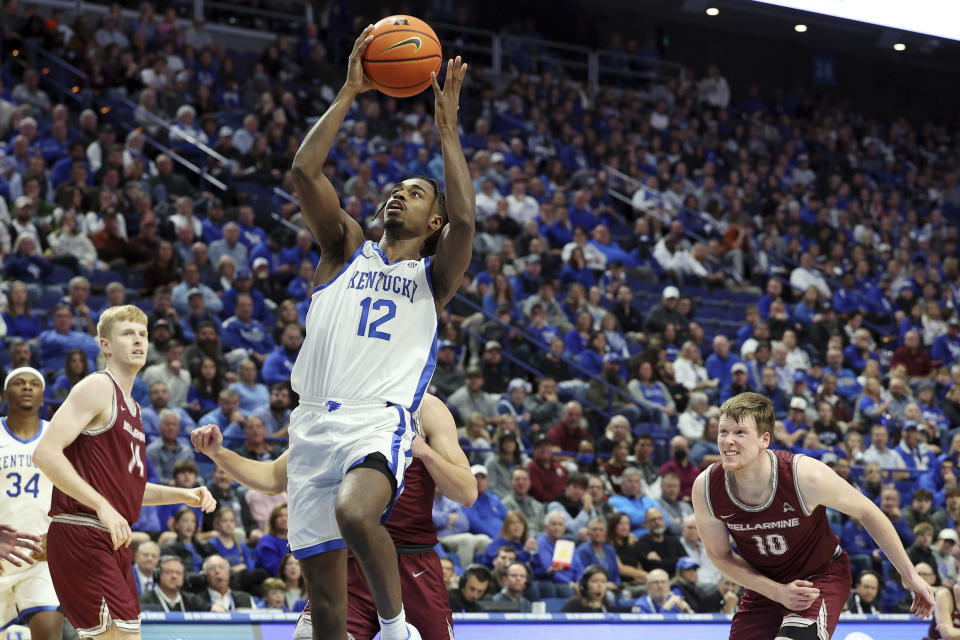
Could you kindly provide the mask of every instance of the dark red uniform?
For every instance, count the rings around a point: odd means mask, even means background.
[[[955,629],[960,629],[960,609],[958,609],[958,604],[954,595],[953,588],[947,590],[950,594],[953,604],[951,613],[952,622]],[[932,616],[930,624],[925,640],[940,640],[942,637],[937,627],[937,620],[936,616]]]
[[[138,631],[140,608],[132,571],[132,551],[125,545],[114,551],[109,531],[98,519],[94,511],[54,487],[51,502],[51,522],[47,541],[49,568],[64,613],[82,637],[98,635],[106,631],[112,622],[122,631]],[[146,482],[144,457],[145,439],[138,406],[128,407],[122,391],[110,374],[104,371],[93,374],[110,376],[114,388],[114,419],[103,427],[84,430],[63,452],[78,474],[96,490],[131,524],[138,521]]]
[[[433,548],[438,542],[432,519],[432,509],[435,490],[435,482],[420,459],[415,459],[405,472],[403,492],[394,505],[389,518],[384,524],[397,548],[402,597],[405,607],[406,620],[418,630],[424,640],[449,640],[453,639],[452,616],[439,558]],[[376,607],[359,564],[351,554],[348,558],[348,607],[347,630],[355,640],[371,640],[380,630]]]
[[[802,579],[812,582],[820,591],[820,597],[805,611],[795,612],[747,588],[733,621],[730,637],[737,640],[770,639],[780,629],[780,635],[796,638],[829,638],[836,626],[839,615],[850,593],[851,579],[847,554],[840,548],[838,539],[829,526],[822,504],[811,512],[802,497],[797,481],[796,466],[800,456],[784,451],[767,450],[773,468],[771,496],[763,505],[747,506],[734,496],[727,475],[718,463],[707,469],[706,501],[711,514],[725,523],[739,554],[760,573],[782,584]]]

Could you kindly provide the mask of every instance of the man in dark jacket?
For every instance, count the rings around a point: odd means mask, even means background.
[[[167,555],[160,559],[157,569],[158,577],[157,582],[153,589],[141,594],[140,599],[141,609],[145,611],[211,611],[211,606],[209,602],[204,602],[199,595],[186,592],[181,590],[184,583],[184,566],[182,560],[176,555]]]
[[[257,608],[251,594],[243,591],[230,589],[230,582],[231,573],[228,561],[221,556],[213,554],[207,557],[203,563],[203,568],[206,578],[206,588],[198,596],[199,601],[210,610],[234,611],[238,609]],[[221,609],[214,609],[217,605]]]
[[[660,302],[651,308],[644,322],[644,329],[647,334],[661,333],[667,324],[673,324],[679,334],[682,328],[685,336],[688,321],[677,309],[679,294],[677,287],[671,285],[664,288]]]
[[[464,572],[460,579],[458,587],[448,591],[451,610],[455,612],[479,612],[484,610],[476,603],[484,598],[491,581],[491,575],[488,569],[481,565],[470,565]]]

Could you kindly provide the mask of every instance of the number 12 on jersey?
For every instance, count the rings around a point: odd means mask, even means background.
[[[391,339],[391,334],[378,330],[382,325],[395,317],[396,313],[396,305],[394,301],[387,299],[378,299],[374,301],[371,297],[366,297],[361,302],[361,315],[357,335],[363,337],[377,338],[388,341]],[[371,310],[376,311],[386,310],[383,314],[368,323]]]

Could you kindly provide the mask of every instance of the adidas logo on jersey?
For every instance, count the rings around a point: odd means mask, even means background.
[[[783,506],[783,513],[792,512],[796,510],[787,502],[785,502]]]

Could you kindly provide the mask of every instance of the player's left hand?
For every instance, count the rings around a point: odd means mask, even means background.
[[[217,503],[205,485],[189,490],[190,497],[186,503],[192,507],[199,507],[205,513],[211,513],[216,509]]]
[[[428,456],[431,451],[432,451],[430,447],[422,436],[419,435],[413,439],[411,446],[411,452],[414,457],[421,458]]]
[[[462,61],[458,55],[455,59],[448,60],[443,90],[439,86],[436,72],[431,74],[431,81],[435,96],[435,121],[438,129],[451,128],[456,128],[457,122],[457,112],[459,108],[459,96],[468,65]]]
[[[913,592],[914,597],[911,611],[916,617],[921,619],[929,617],[932,613],[935,606],[935,597],[931,586],[919,576],[915,569],[910,576],[905,576],[903,580],[903,586],[907,589]]]

